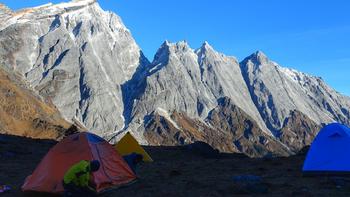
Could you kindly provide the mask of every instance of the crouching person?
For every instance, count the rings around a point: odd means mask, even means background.
[[[140,154],[135,153],[131,153],[131,154],[123,156],[123,158],[127,163],[128,165],[134,173],[134,174],[138,174],[136,172],[137,165],[142,162],[143,158],[144,157]]]
[[[99,161],[96,160],[90,161],[83,160],[75,164],[65,173],[63,181],[64,193],[64,197],[73,197],[84,196],[88,197],[97,196],[96,193],[95,189],[93,188],[89,185],[90,181],[90,178],[93,172],[95,172],[99,169],[100,165]]]

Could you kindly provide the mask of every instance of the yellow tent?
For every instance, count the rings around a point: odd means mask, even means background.
[[[137,153],[143,155],[143,161],[146,162],[153,162],[153,161],[149,154],[142,148],[134,137],[129,133],[129,132],[125,134],[118,143],[114,146],[120,155],[124,156],[132,153]]]

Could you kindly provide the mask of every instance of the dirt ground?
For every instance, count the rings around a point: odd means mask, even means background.
[[[206,158],[183,147],[144,147],[154,159],[154,163],[142,163],[138,169],[138,173],[139,177],[138,181],[128,186],[113,190],[100,195],[104,197],[121,196],[226,196],[252,195],[255,196],[259,195],[278,196],[350,196],[350,179],[346,178],[321,176],[317,177],[303,177],[301,171],[302,165],[305,155],[303,154],[286,158],[275,158],[253,159],[237,154],[223,154],[218,158]],[[26,176],[30,174],[46,153],[56,142],[49,140],[35,140],[18,137],[0,135],[0,184],[6,184],[12,186],[13,190],[7,193],[0,195],[5,197],[16,196],[48,196],[38,193],[30,195],[21,192],[20,188]],[[236,181],[235,176],[252,175],[257,176],[262,180],[256,181]]]

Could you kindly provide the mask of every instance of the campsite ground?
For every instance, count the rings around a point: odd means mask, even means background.
[[[292,196],[349,196],[350,192],[350,183],[347,178],[323,177],[303,177],[300,171],[305,155],[303,154],[286,158],[277,158],[251,159],[237,154],[221,155],[220,158],[206,158],[182,147],[145,147],[156,162],[142,164],[138,170],[140,177],[138,181],[128,186],[111,191],[101,195],[105,197],[114,196],[224,196],[247,195]],[[27,196],[20,191],[20,187],[26,176],[30,174],[41,159],[56,142],[47,140],[35,140],[18,137],[0,135],[0,184],[6,184],[12,186],[13,190],[1,196]],[[261,181],[252,182],[234,181],[233,176],[252,175],[261,177]],[[32,196],[45,196],[41,194],[35,194]]]

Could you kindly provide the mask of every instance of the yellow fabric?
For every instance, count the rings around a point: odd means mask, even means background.
[[[82,187],[87,187],[89,183],[90,175],[90,162],[83,160],[76,164],[75,164],[65,173],[64,178],[64,183],[67,184],[72,183],[77,186]]]
[[[143,155],[143,161],[146,162],[153,162],[152,158],[150,156],[139,144],[133,136],[128,132],[115,146],[115,147],[119,154],[123,156],[133,153],[133,152],[136,153]]]

